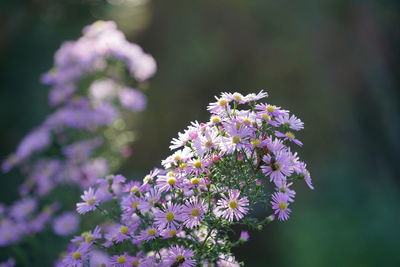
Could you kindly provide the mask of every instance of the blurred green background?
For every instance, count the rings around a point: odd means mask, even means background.
[[[400,48],[400,2],[395,0],[377,1],[311,0],[307,1],[225,0],[180,1],[176,0],[84,0],[2,0],[0,5],[0,160],[12,152],[22,137],[51,111],[47,104],[47,95],[49,88],[39,83],[39,75],[52,67],[53,55],[63,41],[80,37],[82,27],[98,19],[115,20],[131,41],[138,43],[155,58],[158,64],[158,72],[151,81],[148,92],[149,105],[137,125],[139,139],[133,146],[134,154],[121,171],[131,177],[140,178],[168,155],[169,141],[192,120],[206,121],[208,117],[205,107],[221,91],[257,92],[265,88],[270,95],[268,102],[290,110],[304,121],[306,127],[300,136],[305,144],[299,154],[307,163],[314,179],[315,191],[309,191],[303,183],[296,186],[298,193],[289,222],[269,224],[261,233],[252,232],[251,241],[235,250],[238,259],[247,262],[246,266],[400,266],[400,118]],[[10,203],[17,196],[17,186],[23,179],[13,174],[0,176],[0,201]],[[59,252],[50,245],[40,256],[50,258]]]

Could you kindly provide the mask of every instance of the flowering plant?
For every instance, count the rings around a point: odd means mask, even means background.
[[[74,202],[74,191],[69,185],[77,185],[84,189],[94,184],[98,178],[106,175],[116,170],[124,159],[130,155],[129,145],[134,139],[131,122],[126,119],[126,112],[138,112],[146,107],[146,96],[138,88],[144,88],[144,82],[156,72],[156,64],[152,56],[145,53],[138,45],[128,42],[123,33],[118,30],[114,22],[99,21],[84,28],[82,37],[75,41],[66,41],[55,54],[55,67],[42,76],[42,82],[52,86],[49,95],[49,104],[54,108],[54,112],[24,138],[11,156],[2,163],[4,173],[18,166],[26,179],[20,188],[21,199],[8,207],[0,203],[0,246],[5,246],[19,242],[25,235],[40,232],[60,206],[58,202],[66,207]],[[71,235],[77,230],[79,220],[75,214],[68,212],[62,214],[53,221],[54,232],[59,235]],[[68,193],[58,194],[56,199],[49,194],[60,185],[67,185]],[[64,196],[64,204],[60,196]],[[38,212],[40,206],[45,207]]]
[[[203,123],[194,122],[177,138],[172,140],[171,149],[177,151],[162,161],[163,169],[155,169],[141,181],[128,181],[121,175],[110,176],[99,180],[95,186],[85,191],[81,197],[83,201],[77,204],[77,211],[82,214],[90,212],[98,212],[104,215],[105,221],[94,229],[74,238],[64,259],[60,260],[60,266],[85,266],[90,261],[117,267],[136,266],[239,266],[231,252],[232,248],[249,239],[247,232],[243,232],[238,240],[231,240],[232,226],[239,224],[252,228],[259,229],[276,218],[282,221],[287,220],[291,212],[290,206],[293,202],[296,193],[291,187],[295,181],[302,180],[312,189],[311,177],[304,162],[300,161],[297,153],[292,151],[294,147],[303,145],[293,132],[303,129],[303,123],[296,117],[280,107],[258,102],[268,94],[262,91],[257,94],[242,95],[238,93],[224,93],[207,107],[211,114],[210,121]],[[262,219],[255,215],[263,207],[269,212]],[[99,262],[98,254],[103,255],[103,262]],[[247,109],[239,109],[242,105]]]

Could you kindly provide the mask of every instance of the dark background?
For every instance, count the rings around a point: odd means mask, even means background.
[[[288,222],[270,224],[260,233],[252,233],[250,242],[235,250],[238,260],[245,260],[248,266],[400,266],[400,179],[400,102],[399,91],[400,1],[375,1],[314,0],[306,1],[228,0],[177,1],[123,0],[81,0],[1,0],[0,5],[0,159],[13,151],[21,138],[51,111],[47,104],[48,87],[39,84],[39,75],[52,67],[53,55],[63,41],[79,38],[82,27],[98,19],[114,19],[128,37],[154,56],[158,64],[158,72],[152,80],[148,91],[149,105],[137,124],[139,139],[133,146],[134,154],[121,171],[129,176],[138,178],[155,166],[168,155],[169,141],[192,120],[208,120],[207,103],[222,91],[238,91],[244,94],[265,89],[270,93],[269,102],[290,110],[304,121],[306,127],[300,137],[305,144],[299,154],[307,163],[314,179],[315,191],[310,191],[302,184],[295,186],[298,191],[291,218]],[[16,188],[23,178],[13,174],[0,176],[0,200],[9,204],[16,196]],[[47,249],[41,256],[50,257],[58,252]]]

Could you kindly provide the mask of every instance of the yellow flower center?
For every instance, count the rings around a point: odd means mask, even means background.
[[[270,113],[275,111],[276,107],[271,105],[268,105],[266,108],[267,112],[269,112]]]
[[[156,230],[153,228],[152,228],[148,230],[147,233],[148,236],[154,236],[156,234]]]
[[[257,146],[260,145],[261,141],[257,139],[253,139],[251,142],[251,143],[253,146]]]
[[[196,168],[200,168],[202,166],[202,162],[200,160],[196,160],[193,164],[194,167]]]
[[[200,179],[196,177],[191,179],[191,183],[194,185],[198,185],[200,183]]]
[[[81,254],[80,252],[74,252],[72,256],[73,259],[76,260],[80,259],[82,255]]]
[[[271,119],[271,117],[267,114],[263,114],[262,117],[263,121],[264,120],[270,121]]]
[[[132,208],[137,209],[137,208],[140,203],[139,201],[132,203]]]
[[[225,106],[227,103],[228,102],[224,99],[220,99],[218,102],[219,105],[221,106]]]
[[[211,117],[211,122],[214,123],[219,123],[220,122],[220,118],[218,116],[215,116]]]
[[[174,213],[170,212],[167,212],[165,216],[165,217],[168,222],[172,222],[175,218],[175,217]]]
[[[236,209],[238,206],[237,200],[236,202],[235,200],[230,202],[229,203],[229,207],[232,209]]]
[[[195,217],[199,216],[199,212],[200,213],[198,208],[193,208],[191,211],[191,216],[193,217]]]
[[[208,148],[212,146],[212,141],[211,140],[207,140],[204,145],[207,149]]]
[[[282,165],[278,162],[276,162],[272,164],[271,168],[275,171],[280,171],[282,169]]]
[[[124,256],[120,256],[119,258],[118,256],[117,262],[120,263],[125,263],[126,262],[126,258]]]
[[[132,186],[130,190],[131,193],[137,193],[139,191],[139,187],[137,186]]]
[[[152,180],[150,175],[146,175],[143,180],[143,182],[147,183]]]
[[[178,161],[182,159],[180,155],[175,155],[174,157],[174,161]]]
[[[120,233],[122,234],[126,234],[128,231],[129,230],[128,227],[124,226],[120,228]]]
[[[180,169],[185,169],[187,167],[187,163],[181,163],[179,166]]]
[[[183,255],[177,255],[176,257],[176,261],[179,261],[185,258]]]
[[[279,209],[281,210],[285,210],[287,208],[287,204],[283,202],[280,202],[279,205]]]
[[[86,235],[85,242],[87,243],[91,243],[89,242],[93,241],[93,236],[92,235],[88,235],[87,237]]]
[[[177,234],[177,231],[175,230],[171,230],[168,232],[170,236],[173,236]]]
[[[233,136],[232,139],[232,143],[234,144],[238,144],[241,140],[242,139],[238,136]]]
[[[236,101],[240,101],[244,98],[243,97],[240,93],[234,93],[232,96],[234,97]]]
[[[168,178],[167,182],[170,186],[174,186],[176,183],[176,179],[173,177],[169,177],[171,178]]]
[[[295,138],[295,136],[292,132],[288,132],[284,135],[287,137],[291,139]]]
[[[252,122],[247,118],[245,118],[244,120],[243,118],[243,123],[247,125],[248,125]]]
[[[132,266],[136,267],[139,266],[140,262],[140,260],[135,260],[132,262]]]
[[[95,197],[88,199],[87,204],[89,205],[93,205],[95,203],[96,199]]]

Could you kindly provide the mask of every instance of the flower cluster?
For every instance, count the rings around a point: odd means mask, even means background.
[[[129,147],[134,138],[130,123],[126,119],[128,112],[142,111],[146,106],[146,96],[138,88],[143,88],[144,82],[156,72],[156,63],[151,56],[143,52],[138,45],[128,42],[122,32],[117,29],[114,22],[99,21],[84,28],[82,37],[77,40],[64,43],[56,53],[54,68],[42,76],[42,82],[52,87],[49,94],[49,103],[54,109],[50,115],[21,141],[16,150],[2,165],[3,171],[7,172],[18,166],[26,179],[20,187],[21,199],[8,207],[2,204],[0,215],[0,247],[18,242],[24,234],[29,234],[41,231],[57,209],[59,205],[50,204],[37,214],[38,207],[43,205],[42,200],[60,185],[79,185],[83,190],[96,183],[97,179],[115,171],[124,159],[130,155]],[[53,231],[59,235],[69,235],[75,232],[79,223],[77,216],[71,213],[64,213],[53,220]]]
[[[107,219],[101,226],[74,238],[64,259],[60,260],[60,266],[84,266],[90,262],[93,252],[103,251],[105,266],[239,266],[231,252],[231,248],[248,240],[250,235],[244,231],[237,240],[232,241],[232,226],[238,223],[258,230],[276,218],[283,221],[288,219],[291,211],[290,205],[294,202],[295,192],[291,187],[296,180],[303,180],[313,190],[311,179],[305,163],[300,160],[294,148],[303,144],[294,134],[303,128],[303,124],[298,118],[282,108],[270,104],[258,103],[260,99],[267,97],[267,93],[261,91],[257,94],[224,93],[208,106],[211,116],[209,121],[205,123],[194,122],[172,142],[171,147],[175,152],[162,161],[163,169],[155,169],[140,182],[127,180],[119,175],[107,177],[98,181],[97,185],[84,192],[81,202],[77,204],[77,211],[82,214],[90,212],[101,212]],[[265,207],[267,213],[260,216],[254,209],[256,205]]]

